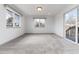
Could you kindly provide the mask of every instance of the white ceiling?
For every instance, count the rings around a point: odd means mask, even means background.
[[[65,8],[69,6],[68,4],[15,4],[16,8],[17,7],[27,15],[52,15],[53,16],[60,12]],[[40,6],[44,9],[40,12],[39,12],[35,9],[38,7],[40,7]]]

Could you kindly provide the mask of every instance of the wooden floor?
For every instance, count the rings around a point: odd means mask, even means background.
[[[26,34],[20,37],[5,44],[1,46],[0,47],[0,54],[56,54],[71,53],[79,53],[79,47],[78,45],[71,43],[58,36],[54,34]],[[77,46],[78,48],[76,48]]]

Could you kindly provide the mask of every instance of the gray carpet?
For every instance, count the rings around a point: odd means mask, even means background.
[[[49,35],[45,34],[47,35],[43,34],[39,35],[40,34],[36,35],[24,35],[20,37],[5,44],[1,46],[0,47],[0,53],[4,54],[2,53],[9,54],[47,54],[58,53],[62,53],[63,51],[63,45],[60,40],[61,39],[55,39],[55,35],[47,34]],[[57,43],[58,41],[58,45]]]
[[[70,54],[74,54],[78,53],[79,55],[79,45],[71,43],[71,42],[64,39],[54,34],[26,34],[22,36],[7,43],[0,46],[0,54],[64,54],[62,53],[66,54],[64,53]]]

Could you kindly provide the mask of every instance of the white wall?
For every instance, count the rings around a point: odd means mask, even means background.
[[[21,28],[6,28],[6,21],[5,17],[6,11],[3,5],[1,3],[0,8],[0,44],[2,44],[16,38],[21,35],[24,34],[24,21],[25,23],[24,18],[25,17],[22,17],[21,24]]]
[[[27,16],[27,18],[26,18],[26,33],[53,33],[53,30],[54,28],[53,28],[53,25],[54,24],[53,21],[54,20],[52,16],[44,16],[44,17],[46,17],[46,24],[45,24],[45,28],[35,28],[34,21],[33,21],[33,17],[38,17],[38,16],[32,16],[31,14],[30,16]],[[42,17],[43,17],[43,16]]]
[[[54,33],[55,33],[60,36],[63,37],[64,37],[64,13],[66,13],[67,12],[73,8],[74,8],[78,5],[71,5],[66,8],[63,8],[65,9],[61,12],[58,13],[60,14],[57,14],[54,18]]]

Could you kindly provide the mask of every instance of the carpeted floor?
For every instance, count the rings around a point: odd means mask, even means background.
[[[48,34],[44,35],[46,34],[40,34],[42,35],[36,34],[38,35],[24,35],[20,37],[5,44],[1,46],[0,47],[0,53],[4,53],[11,54],[9,53],[14,54],[40,54],[53,53],[62,53],[63,47],[63,46],[60,40],[54,38],[54,35]],[[57,41],[58,43],[59,44],[56,43]],[[61,49],[60,47],[61,45]]]
[[[71,42],[71,44],[66,41],[63,40],[65,39],[63,39],[58,36],[54,34],[26,34],[20,37],[5,44],[1,46],[0,47],[0,54],[55,54],[70,53],[79,53],[79,48],[75,49],[73,48],[75,47],[79,47],[79,46],[73,45]]]

